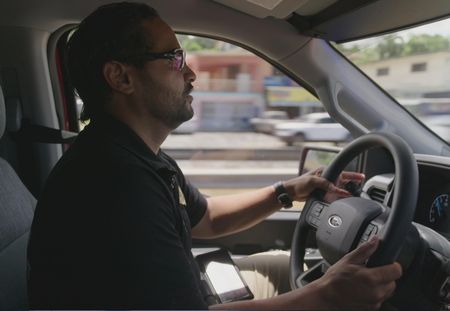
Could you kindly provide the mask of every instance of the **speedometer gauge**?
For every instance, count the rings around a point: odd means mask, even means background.
[[[446,216],[449,204],[449,195],[447,194],[441,194],[436,197],[433,202],[430,208],[429,213],[429,222],[433,224],[434,224]]]

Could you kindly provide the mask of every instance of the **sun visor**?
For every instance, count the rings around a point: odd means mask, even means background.
[[[448,0],[419,1],[403,0],[349,0],[335,2],[323,10],[311,15],[312,11],[297,9],[295,13],[288,18],[288,22],[298,29],[300,33],[306,35],[340,43],[396,31],[440,19],[450,15],[450,6]]]
[[[256,17],[261,18],[269,17],[269,16],[281,19],[285,19],[298,9],[302,12],[310,12],[314,13],[323,10],[324,8],[337,1],[338,0],[299,0],[295,1],[291,0],[214,0],[214,1],[237,10]]]

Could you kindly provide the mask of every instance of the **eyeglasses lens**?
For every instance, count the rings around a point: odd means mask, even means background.
[[[185,62],[184,53],[181,51],[180,51],[175,54],[173,59],[172,62],[173,69],[180,71],[184,68]]]

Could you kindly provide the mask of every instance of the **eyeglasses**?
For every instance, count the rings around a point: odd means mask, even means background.
[[[179,48],[181,49],[175,49],[167,52],[159,53],[146,52],[144,55],[145,59],[148,61],[160,59],[169,59],[171,62],[171,68],[175,70],[181,71],[184,67],[185,65],[186,53],[183,49]]]

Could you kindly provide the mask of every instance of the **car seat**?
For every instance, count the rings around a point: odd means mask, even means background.
[[[9,163],[0,157],[0,310],[12,310],[27,309],[27,272],[26,253],[29,234],[33,217],[36,200],[22,182]],[[6,124],[5,101],[2,90],[0,85],[0,139],[5,131]]]

